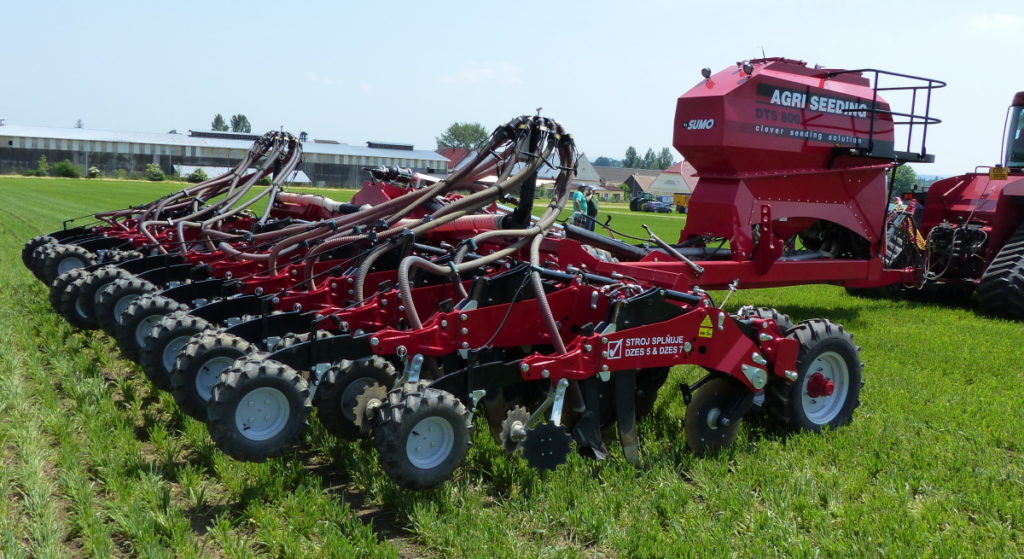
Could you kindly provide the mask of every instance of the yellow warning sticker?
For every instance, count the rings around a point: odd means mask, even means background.
[[[699,326],[699,330],[698,337],[705,338],[712,338],[714,329],[711,321],[710,316],[705,316]]]

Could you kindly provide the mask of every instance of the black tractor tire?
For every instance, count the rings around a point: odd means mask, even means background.
[[[810,431],[815,432],[848,424],[860,403],[859,396],[862,383],[862,365],[859,355],[859,347],[854,344],[853,338],[842,326],[823,319],[812,319],[798,324],[786,335],[800,343],[797,360],[797,380],[791,383],[773,375],[765,390],[765,405],[770,423],[785,432]],[[833,386],[827,395],[815,393],[811,385],[817,381],[831,382]]]
[[[356,405],[356,399],[367,387],[378,384],[390,391],[397,377],[397,372],[392,364],[378,355],[353,361],[344,360],[331,367],[323,376],[314,395],[313,402],[317,410],[320,421],[329,432],[340,439],[353,441],[368,435],[370,430],[361,429],[355,423],[354,409]]]
[[[84,277],[88,273],[83,269],[73,269],[59,276],[52,282],[49,293],[49,301],[54,311],[60,314],[61,299],[74,282]]]
[[[58,243],[46,243],[38,245],[32,252],[30,259],[29,269],[36,278],[41,281],[45,281],[45,263],[52,253]]]
[[[77,245],[55,244],[43,264],[43,281],[50,285],[58,276],[73,269],[84,268],[93,264],[97,261],[97,255]]]
[[[790,330],[795,326],[791,319],[788,315],[781,313],[774,308],[760,307],[747,307],[743,309],[745,316],[763,319],[770,319],[775,321],[780,331],[784,334]]]
[[[33,252],[40,246],[47,244],[54,244],[58,241],[49,235],[39,235],[26,242],[21,252],[21,259],[26,268],[31,270],[33,266]]]
[[[216,385],[220,382],[222,374],[230,369],[236,360],[243,358],[256,351],[256,347],[240,337],[220,332],[204,331],[193,336],[176,360],[174,367],[170,372],[171,391],[176,401],[185,413],[199,420],[207,419],[208,403],[213,397]]]
[[[210,323],[203,319],[184,312],[178,311],[163,317],[149,333],[139,352],[139,362],[148,379],[158,388],[169,391],[171,387],[170,376],[178,356],[182,353],[192,337],[211,328]]]
[[[1000,249],[991,263],[985,271],[977,288],[978,304],[982,313],[1018,320],[1024,320],[1024,224],[1021,224]]]
[[[99,324],[96,318],[96,305],[99,294],[104,288],[119,279],[128,279],[133,276],[124,270],[113,266],[104,266],[87,274],[79,291],[78,311],[91,326],[87,327],[92,329],[99,328]]]
[[[140,359],[140,351],[150,332],[162,318],[174,312],[187,310],[187,306],[183,304],[163,296],[151,293],[141,296],[129,305],[127,309],[122,313],[114,327],[115,331],[114,336],[118,346],[126,357],[137,363]]]
[[[74,281],[65,288],[61,293],[57,304],[56,311],[68,321],[71,325],[84,330],[89,330],[96,329],[98,326],[93,316],[86,313],[80,304],[82,300],[81,294],[88,280],[88,275]]]
[[[138,298],[145,294],[158,292],[159,288],[151,283],[133,276],[127,279],[118,279],[106,286],[96,294],[95,317],[98,325],[111,336],[116,336],[116,328],[124,311]]]
[[[207,426],[212,439],[221,450],[237,460],[259,462],[283,453],[300,438],[308,425],[308,417],[311,407],[308,384],[294,369],[273,360],[243,359],[223,377],[216,387],[208,408]]]
[[[696,392],[686,409],[684,420],[684,428],[688,447],[697,456],[713,456],[734,443],[738,433],[740,421],[736,420],[725,424],[721,420],[723,411],[731,407],[736,400],[743,397],[748,389],[736,379],[727,375],[719,374],[705,382]]]
[[[381,417],[375,424],[373,432],[381,466],[387,475],[400,487],[411,489],[425,489],[434,487],[447,480],[464,461],[470,441],[470,416],[464,405],[452,394],[443,390],[426,388],[419,384],[407,383],[402,387],[392,390],[380,411]]]

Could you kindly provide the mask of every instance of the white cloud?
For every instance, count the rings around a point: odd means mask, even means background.
[[[455,73],[442,77],[442,81],[449,83],[459,83],[489,81],[495,81],[512,84],[517,84],[522,82],[519,69],[514,65],[506,63],[469,67],[463,69]]]
[[[983,15],[974,15],[969,17],[967,21],[967,29],[980,32],[1003,32],[1024,29],[1024,19],[1018,16],[1002,14],[987,14]]]

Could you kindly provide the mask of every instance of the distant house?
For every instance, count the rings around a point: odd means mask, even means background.
[[[696,171],[694,167],[686,161],[682,161],[662,171],[650,185],[647,190],[655,197],[666,196],[670,196],[677,193],[686,194],[692,193],[693,188],[696,184]]]
[[[572,185],[581,183],[598,188],[599,192],[602,192],[600,178],[595,169],[585,155],[580,155],[576,165],[576,172],[571,181]],[[449,173],[454,172],[471,162],[477,154],[476,151],[463,148],[445,148],[437,152],[450,161]],[[550,196],[552,186],[560,171],[556,168],[546,165],[542,165],[538,172],[538,197]],[[488,177],[482,181],[492,180],[497,177]],[[557,161],[552,161],[553,165],[558,166]],[[603,195],[602,199],[613,199]],[[621,194],[618,188],[613,189]],[[609,190],[606,194],[613,194]]]
[[[601,166],[592,166],[600,178],[600,186],[610,192],[617,190],[621,191],[621,185],[626,185],[629,189],[630,197],[639,197],[643,192],[647,192],[651,185],[661,172],[657,170]]]

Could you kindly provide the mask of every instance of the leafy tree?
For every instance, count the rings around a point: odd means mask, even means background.
[[[115,172],[116,177],[119,179],[126,179],[128,175],[128,173],[126,169],[117,169]]]
[[[36,176],[49,176],[49,165],[47,159],[45,155],[41,155],[37,165]]]
[[[655,169],[657,162],[657,157],[653,149],[649,148],[645,154],[643,160],[642,166],[646,169]]]
[[[215,115],[215,116],[211,124],[211,129],[214,131],[228,131],[229,128],[222,115],[219,113]]]
[[[69,160],[66,159],[57,163],[52,166],[51,173],[53,176],[69,178],[81,178],[81,170]]]
[[[917,181],[917,175],[910,165],[905,164],[896,168],[895,175],[893,181],[893,191],[897,194],[904,192],[909,192]]]
[[[455,122],[444,131],[441,136],[436,137],[437,145],[437,149],[456,148],[474,149],[485,142],[489,136],[488,132],[482,124],[474,122],[470,123],[465,123]]]
[[[629,146],[622,161],[623,167],[630,168],[639,168],[643,164],[643,160],[638,155],[636,150],[633,146]]]
[[[663,147],[659,153],[656,159],[655,167],[654,168],[662,170],[669,168],[673,163],[673,155],[668,147]]]
[[[201,168],[197,168],[189,174],[186,178],[187,181],[191,183],[199,183],[208,180],[208,176],[206,172]]]
[[[623,165],[621,160],[619,160],[603,156],[601,156],[593,160],[592,164],[597,166],[618,167],[622,167]]]
[[[101,170],[95,166],[90,166],[87,171],[86,178],[92,179],[99,178],[102,176]]]
[[[231,132],[247,133],[251,133],[251,126],[247,118],[244,114],[236,114],[231,117]]]
[[[146,166],[145,172],[145,176],[147,180],[154,181],[163,181],[166,177],[159,165],[152,163]]]

